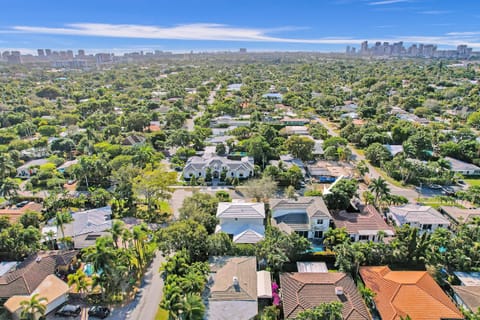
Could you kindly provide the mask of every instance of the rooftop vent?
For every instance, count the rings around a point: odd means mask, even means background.
[[[35,261],[38,263],[43,259],[39,256],[38,256]]]
[[[335,294],[338,296],[340,296],[344,294],[344,292],[343,287],[335,287]]]
[[[240,287],[238,277],[234,276],[233,279],[233,285],[236,292],[239,292],[240,291]]]

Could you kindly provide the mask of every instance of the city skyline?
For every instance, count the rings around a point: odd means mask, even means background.
[[[365,39],[371,43],[382,42],[426,43],[435,45],[440,49],[454,49],[462,43],[478,51],[480,47],[480,29],[477,22],[480,17],[480,4],[472,1],[396,0],[331,0],[314,3],[307,1],[297,1],[294,6],[290,1],[245,1],[233,5],[224,1],[197,1],[193,0],[169,2],[138,1],[134,4],[117,1],[96,2],[86,0],[80,5],[71,2],[61,6],[51,3],[41,3],[30,1],[20,3],[10,3],[2,8],[0,15],[0,51],[19,50],[23,53],[36,54],[37,48],[51,48],[57,50],[84,49],[94,53],[107,51],[119,54],[139,50],[160,50],[177,52],[194,51],[211,51],[238,50],[241,46],[251,51],[344,51],[346,45],[359,46]]]

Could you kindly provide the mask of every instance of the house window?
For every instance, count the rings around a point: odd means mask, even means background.
[[[234,175],[234,173],[232,171],[231,174],[232,178]]]
[[[323,231],[315,231],[314,234],[314,238],[323,238]]]
[[[308,238],[308,231],[296,231],[297,234],[303,237]]]
[[[317,219],[316,225],[317,224],[323,224],[323,219]]]
[[[367,235],[360,235],[359,238],[360,241],[364,241],[369,240],[369,236]]]
[[[423,224],[422,226],[422,230],[432,230],[432,225],[430,224]]]
[[[200,171],[198,175],[200,178],[202,174],[201,173]]]
[[[240,173],[239,176],[242,177],[243,177],[243,173]]]
[[[189,176],[192,177],[193,175],[193,173],[189,173]]]

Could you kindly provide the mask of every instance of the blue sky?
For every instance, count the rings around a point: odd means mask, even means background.
[[[480,51],[480,1],[476,0],[270,0],[159,0],[155,1],[97,0],[65,1],[55,0],[0,0],[0,50],[17,48],[25,52],[39,48],[64,49],[85,49],[89,52],[109,51],[122,52],[139,50],[200,51],[233,50],[244,47],[252,51],[273,50],[304,51],[343,51],[347,45],[358,46],[361,41],[403,41],[407,43],[427,43],[436,44],[441,48],[449,48],[464,43]]]

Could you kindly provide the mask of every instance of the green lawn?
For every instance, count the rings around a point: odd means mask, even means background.
[[[473,186],[480,186],[480,179],[463,179],[468,185]]]
[[[159,308],[155,317],[155,320],[168,320],[168,312],[165,310],[161,308]]]

